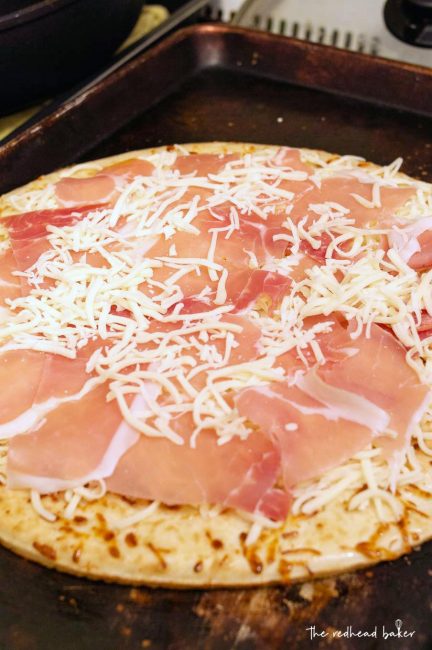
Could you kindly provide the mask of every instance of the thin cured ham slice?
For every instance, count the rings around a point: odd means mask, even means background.
[[[146,160],[134,158],[121,161],[104,167],[101,173],[106,174],[113,175],[116,177],[126,178],[130,180],[139,176],[146,177],[151,176],[155,169],[153,164]]]
[[[402,451],[408,442],[414,427],[420,420],[431,398],[429,388],[421,383],[416,373],[407,363],[405,349],[390,332],[375,324],[370,327],[368,337],[364,330],[361,335],[353,339],[351,335],[354,329],[352,325],[346,326],[336,313],[328,317],[333,323],[331,332],[318,334],[316,339],[326,360],[325,364],[317,367],[315,374],[307,384],[303,381],[301,388],[317,399],[324,399],[320,380],[327,385],[365,399],[387,415],[387,425],[376,428],[374,432],[374,444],[382,448],[386,457],[390,459],[394,451]],[[311,352],[306,350],[303,355],[309,362],[314,361]],[[344,395],[345,403],[349,405],[349,395]],[[318,319],[308,319],[311,326]],[[391,435],[378,435],[383,433]]]
[[[91,355],[101,342],[90,342],[87,346],[78,351],[76,359],[68,359],[59,355],[23,349],[3,351],[0,357],[0,383],[3,387],[0,397],[0,433],[2,437],[9,438],[24,433],[33,427],[37,427],[47,414],[54,410],[63,401],[74,400],[76,405],[85,383],[91,378],[86,371],[86,365]],[[7,381],[9,377],[14,377],[14,382]]]
[[[47,355],[31,350],[8,350],[0,353],[0,384],[2,388],[0,394],[0,437],[6,438],[15,435],[15,430],[11,423],[22,416],[23,412],[31,410],[41,379]],[[14,274],[18,269],[16,257],[12,248],[8,248],[2,254],[0,258],[0,320],[5,320],[12,315],[6,305],[6,299],[14,299],[22,296],[22,285],[19,278]],[[45,211],[41,213],[27,213],[13,218],[9,222],[9,233],[13,242],[14,232],[20,237],[24,237],[32,232],[37,235],[43,228],[36,217],[34,224],[28,215],[43,215]]]
[[[358,349],[347,331],[346,322],[340,314],[336,312],[325,316],[320,315],[306,318],[303,322],[303,329],[307,334],[315,327],[314,341],[319,350],[323,359],[327,362],[335,362],[343,360],[347,356],[358,353]],[[295,347],[276,358],[275,365],[284,369],[285,375],[292,379],[295,372],[299,370],[303,371],[311,369],[319,362],[309,342],[304,342],[299,348]]]
[[[278,450],[269,439],[259,433],[252,433],[244,442],[237,437],[223,445],[218,445],[215,433],[209,430],[200,432],[195,449],[190,446],[187,432],[192,430],[193,422],[188,414],[177,419],[172,425],[184,435],[185,444],[177,446],[164,439],[142,437],[121,459],[112,476],[107,479],[107,487],[111,491],[133,497],[158,500],[169,505],[189,504],[196,505],[207,503],[236,508],[280,520],[287,516],[290,500],[289,495],[273,488],[280,473],[280,456]]]
[[[102,385],[82,397],[77,405],[73,400],[65,402],[47,414],[42,424],[26,434],[16,436],[11,440],[8,455],[8,486],[13,487],[32,487],[43,493],[47,493],[81,485],[89,481],[102,478],[110,474],[125,451],[137,441],[138,433],[123,424],[121,415],[116,402],[106,402],[107,388]]]
[[[11,247],[0,253],[0,323],[5,322],[12,315],[8,305],[7,300],[12,300],[21,296],[21,283],[19,278],[15,274],[17,267],[16,261]]]
[[[10,350],[0,353],[0,438],[8,438],[15,434],[17,421],[23,421],[23,414],[30,413],[41,378],[45,361],[44,353],[28,350]],[[20,431],[24,426],[20,424]]]
[[[332,240],[329,234],[324,232],[321,236],[320,241],[320,246],[317,248],[315,248],[307,241],[303,239],[300,245],[300,250],[314,260],[322,264],[325,262],[328,247]]]
[[[85,178],[66,177],[57,182],[55,186],[56,197],[59,203],[68,208],[91,203],[109,203],[113,197],[115,192],[116,186],[114,178],[105,174],[98,174],[94,176]]]
[[[209,326],[206,341],[200,344],[196,337],[196,331],[182,336],[182,340],[187,342],[186,354],[189,360],[188,367],[193,373],[190,383],[195,389],[200,390],[205,386],[209,360],[212,359],[214,367],[220,368],[256,360],[260,355],[258,343],[261,337],[261,330],[248,319],[241,315],[227,313],[220,319],[221,327],[219,328]],[[153,321],[147,334],[142,336],[142,347],[163,347],[167,334],[174,338],[179,336],[178,332],[182,325],[177,322],[160,323]],[[206,313],[206,303],[193,303],[189,314]],[[235,326],[236,331],[230,331],[229,335],[223,336],[223,324],[230,324]],[[204,364],[203,370],[199,372],[199,366]]]
[[[0,253],[0,304],[3,304],[5,298],[12,298],[17,297],[20,293],[20,283],[19,278],[14,274],[17,270],[17,264],[12,249],[10,247]]]
[[[310,242],[303,240],[300,245],[300,251],[320,265],[325,264],[327,258],[334,259],[341,259],[341,255],[335,250],[329,252],[328,249],[333,240],[331,236],[327,232],[323,232],[320,237],[319,242],[319,246],[315,249]],[[351,245],[348,239],[348,241],[338,245],[338,249],[349,252]],[[380,249],[387,250],[386,241],[386,237],[382,236],[378,245]],[[360,257],[357,256],[351,260],[355,261]]]
[[[263,298],[268,305],[268,311],[272,312],[281,302],[283,298],[290,290],[292,283],[291,279],[278,273],[258,269],[250,271],[251,270],[240,271],[231,274],[228,279],[226,287],[227,295],[227,301],[233,304],[237,313],[254,307],[259,299]]]
[[[198,228],[200,233],[178,232],[173,239],[160,239],[147,251],[147,255],[164,261],[164,266],[154,270],[153,279],[165,282],[171,278],[175,278],[174,284],[180,288],[187,299],[198,296],[203,290],[207,290],[209,296],[216,293],[221,272],[227,272],[228,300],[231,294],[229,287],[233,286],[239,296],[239,278],[243,278],[245,286],[250,279],[246,278],[251,261],[258,266],[283,257],[286,249],[286,241],[274,240],[274,235],[282,232],[283,214],[270,216],[267,222],[256,215],[241,215],[237,223],[233,222],[229,210],[221,210],[217,218],[207,211],[203,211],[193,222],[194,228]],[[257,268],[255,275],[251,275],[254,286],[265,277],[273,295],[275,290],[276,274],[264,276]],[[188,263],[189,269],[185,274],[179,275],[182,260]]]
[[[284,382],[278,383],[273,382],[269,385],[242,389],[234,400],[240,415],[244,416],[277,444],[281,451],[284,485],[289,488],[300,482],[317,476],[329,469],[343,462],[366,447],[372,440],[371,431],[365,427],[345,419],[337,418],[331,410],[296,387]]]
[[[123,185],[125,181],[129,181],[138,176],[150,176],[154,170],[154,166],[148,161],[137,159],[130,159],[106,166],[101,172],[89,177],[64,177],[55,183],[55,192],[58,202],[62,205],[69,208],[94,203],[112,203],[119,195],[119,186]]]
[[[210,154],[202,153],[204,154],[181,155],[177,156],[173,169],[176,170],[183,176],[194,174],[200,177],[208,176],[210,174],[218,174],[228,163],[240,159],[236,154]]]
[[[297,374],[299,367],[292,355],[287,355],[284,364],[290,378],[288,382],[274,382],[268,385],[242,389],[234,398],[238,412],[277,442],[281,449],[285,484],[288,488],[300,481],[312,478],[345,461],[371,443],[382,449],[385,458],[391,462],[400,460],[400,454],[408,443],[414,427],[420,420],[431,398],[429,388],[421,384],[416,374],[406,362],[404,349],[391,334],[372,324],[370,338],[363,334],[348,345],[350,329],[345,330],[336,319],[334,338],[329,333],[317,337],[327,360],[325,364]]]
[[[270,165],[274,165],[278,167],[287,167],[295,171],[305,172],[308,175],[314,172],[311,165],[302,161],[301,156],[301,152],[299,149],[288,147],[281,147],[270,162]]]
[[[432,334],[432,316],[423,310],[421,314],[421,322],[417,327],[417,331],[419,334],[420,339],[424,339],[430,337]]]
[[[424,270],[429,269],[432,265],[432,217],[428,216],[420,219],[403,227],[394,226],[388,237],[389,243],[399,254],[404,261],[412,268],[416,270]]]
[[[236,437],[224,445],[218,444],[216,432],[209,430],[201,431],[193,448],[189,442],[194,426],[190,412],[171,418],[170,426],[184,441],[184,445],[175,445],[167,439],[143,436],[121,459],[112,476],[107,479],[107,487],[112,491],[129,496],[150,499],[156,499],[168,504],[191,504],[214,503],[224,506],[237,507],[250,512],[255,512],[277,519],[282,519],[287,513],[290,499],[288,495],[274,488],[275,483],[280,473],[280,460],[279,453],[270,440],[258,434],[251,434],[245,442]],[[235,334],[235,345],[229,358],[229,364],[236,364],[255,359],[260,355],[256,346],[261,332],[244,317],[225,315],[223,321],[242,326],[242,332]],[[194,374],[190,383],[196,389],[202,389],[205,384],[205,373]],[[224,354],[225,340],[218,338],[212,339],[207,342],[214,346],[220,356]],[[176,331],[174,326],[154,324],[162,339],[165,332]],[[187,354],[197,357],[199,352],[191,346]],[[160,345],[156,339],[152,344]]]
[[[390,459],[394,452],[403,450],[408,443],[414,427],[421,419],[431,398],[430,389],[421,383],[416,373],[406,362],[406,350],[393,335],[377,325],[372,324],[369,338],[364,333],[353,341],[352,347],[360,349],[358,354],[347,355],[345,359],[333,364],[327,364],[318,370],[319,377],[326,383],[363,397],[385,411],[389,418],[387,429],[394,437],[380,436],[373,441],[383,449],[384,455]]]
[[[384,227],[393,225],[397,221],[396,212],[416,193],[414,188],[387,187],[383,185],[380,189],[380,206],[373,203],[373,191],[374,183],[361,182],[356,176],[347,174],[343,176],[333,176],[322,180],[319,188],[315,186],[296,201],[290,215],[295,222],[306,216],[312,221],[317,219],[318,215],[310,206],[315,205],[320,205],[331,202],[336,210],[336,204],[348,211],[344,216],[354,220],[355,227]]]
[[[107,385],[91,385],[92,377],[86,371],[86,364],[92,353],[101,345],[96,341],[81,349],[77,359],[73,360],[40,353],[32,353],[41,364],[38,374],[31,383],[33,389],[25,404],[16,399],[20,413],[13,413],[9,422],[4,424],[4,429],[12,435],[8,458],[8,474],[11,487],[33,487],[43,492],[50,492],[81,484],[89,480],[107,477],[112,473],[120,457],[137,441],[139,434],[124,422],[116,400],[107,402]],[[242,327],[241,332],[236,332],[229,363],[236,364],[256,358],[259,354],[256,345],[261,333],[253,324],[239,316],[224,315],[224,321]],[[226,341],[219,337],[212,340],[211,334],[207,345],[215,348],[214,352],[222,359],[225,352]],[[154,327],[162,339],[164,334],[175,332],[178,326],[172,323],[162,325],[155,323]],[[205,385],[205,372],[194,374],[190,384],[199,390]],[[15,364],[32,361],[24,355],[14,358]],[[188,355],[199,359],[199,352],[191,346]],[[151,339],[151,345],[156,346],[160,344],[158,337]],[[184,435],[179,421],[176,429]],[[139,408],[140,404],[134,402],[131,408]],[[16,367],[8,370],[16,374]],[[165,441],[170,445],[177,447],[171,441]]]
[[[251,270],[233,270],[228,276],[225,286],[223,297],[219,299],[215,289],[202,298],[191,296],[181,300],[180,314],[204,312],[215,308],[217,303],[233,306],[233,313],[244,312],[255,307],[262,309],[271,314],[280,305],[284,296],[289,293],[292,283],[291,278],[278,273],[259,269]],[[176,308],[175,304],[172,309]]]
[[[10,366],[9,371],[17,377],[20,366],[27,365],[26,381],[23,386],[15,385],[15,397],[10,396],[16,409],[9,414],[9,420],[0,424],[3,437],[10,437],[8,459],[8,480],[11,487],[32,487],[43,492],[51,492],[82,484],[90,480],[102,478],[112,472],[119,458],[138,439],[138,434],[123,423],[121,413],[115,400],[107,403],[108,386],[94,382],[94,377],[86,372],[87,360],[101,344],[96,340],[80,350],[76,359],[67,359],[54,355],[21,350],[6,358]]]
[[[71,208],[62,208],[51,210],[34,211],[15,215],[6,221],[17,268],[21,271],[25,271],[36,262],[43,253],[51,247],[48,238],[48,226],[64,227],[73,225],[93,211],[103,207],[99,204],[88,205]]]
[[[253,213],[246,215],[237,214],[237,220],[233,221],[232,212],[233,208],[219,208],[215,216],[206,210],[201,212],[192,222],[193,227],[198,232],[178,232],[173,239],[160,239],[148,253],[152,257],[167,257],[173,244],[175,245],[175,254],[171,255],[174,262],[176,258],[207,258],[212,243],[212,260],[229,268],[237,268],[247,266],[251,259],[251,254],[257,264],[261,265],[275,257],[279,258],[283,257],[287,245],[285,241],[274,240],[274,235],[285,232],[281,225],[285,218],[285,214],[271,215],[265,220]]]

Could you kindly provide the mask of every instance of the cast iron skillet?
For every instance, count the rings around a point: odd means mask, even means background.
[[[0,115],[17,110],[65,89],[98,69],[128,34],[136,21],[143,4],[143,0],[44,0],[40,1],[22,0],[0,0]]]

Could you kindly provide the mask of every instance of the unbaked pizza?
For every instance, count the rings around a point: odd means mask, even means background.
[[[167,146],[76,165],[41,178],[0,198],[1,231],[0,302],[0,541],[20,554],[55,568],[85,576],[132,583],[187,586],[259,584],[285,582],[342,571],[399,556],[432,535],[432,187],[400,173],[401,159],[379,167],[353,155],[341,156],[306,149],[226,143]]]

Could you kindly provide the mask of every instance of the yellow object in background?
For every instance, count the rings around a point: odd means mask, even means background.
[[[119,49],[119,51],[130,45],[140,37],[156,28],[159,24],[166,20],[169,14],[165,7],[158,5],[150,5],[144,7],[136,24],[129,36]],[[40,104],[26,109],[17,113],[0,118],[0,140],[4,138],[17,128],[39,110]]]

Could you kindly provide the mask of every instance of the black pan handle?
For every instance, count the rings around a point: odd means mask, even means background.
[[[109,66],[81,82],[72,89],[61,95],[45,106],[1,141],[1,146],[11,141],[18,135],[32,127],[40,121],[56,112],[62,107],[72,102],[76,102],[92,88],[137,56],[146,50],[192,17],[198,14],[209,4],[209,0],[190,0],[156,28],[136,41],[117,55],[111,62]]]
[[[432,48],[432,0],[387,0],[384,10],[384,19],[387,27],[394,36],[405,43],[419,47]]]

